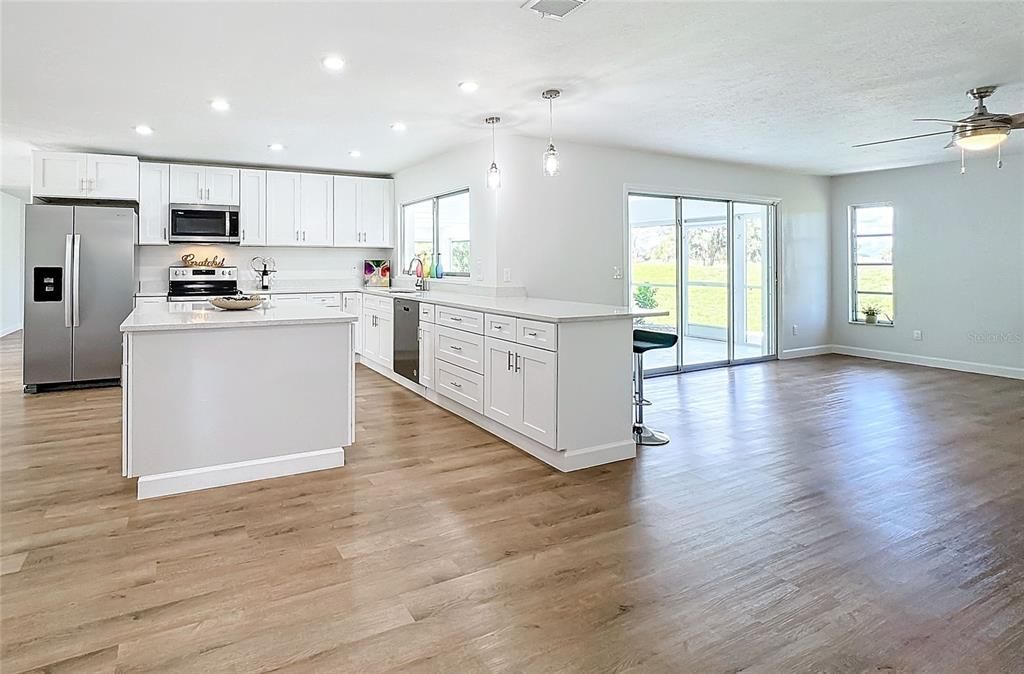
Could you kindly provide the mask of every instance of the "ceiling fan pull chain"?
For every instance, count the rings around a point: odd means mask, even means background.
[[[1001,157],[1001,143],[997,148],[997,169],[1001,169],[1003,165]]]
[[[960,171],[961,175],[965,174],[966,172],[965,161],[965,151],[962,147],[961,150],[961,166]]]

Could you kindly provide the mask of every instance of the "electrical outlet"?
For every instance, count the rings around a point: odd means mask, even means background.
[[[922,341],[923,338],[921,330],[913,330],[912,337],[913,341]]]
[[[613,266],[613,270],[612,279],[622,279],[623,275],[622,268],[618,266]]]
[[[509,268],[503,268],[503,282],[511,282],[512,278],[512,270]]]
[[[797,336],[799,333],[799,328],[798,324],[793,324],[791,329],[792,333],[793,336]]]

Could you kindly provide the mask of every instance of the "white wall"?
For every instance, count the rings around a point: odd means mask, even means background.
[[[940,364],[926,359],[941,359],[1019,371],[1016,376],[1024,376],[1024,309],[1024,155],[1006,157],[1004,168],[997,170],[992,152],[968,158],[968,172],[961,176],[957,162],[833,177],[831,182],[832,272],[832,340],[837,346],[909,355],[926,364]],[[895,209],[894,277],[895,327],[849,325],[849,272],[848,207],[853,204],[891,201]],[[912,330],[922,330],[923,340],[913,341]],[[980,372],[994,370],[967,366]]]
[[[613,279],[613,268],[628,269],[624,216],[625,186],[684,194],[781,199],[782,351],[828,344],[829,268],[828,179],[742,165],[573,143],[559,143],[562,165],[561,175],[546,179],[541,172],[541,155],[546,145],[544,139],[508,136],[498,138],[497,160],[502,172],[502,188],[496,193],[485,190],[483,181],[490,158],[490,141],[468,145],[394,175],[399,204],[458,186],[471,186],[473,248],[484,283],[501,285],[505,268],[511,271],[511,284],[524,286],[530,296],[621,305],[628,301],[626,278]],[[799,324],[799,336],[791,335],[790,325]]]
[[[24,253],[24,201],[6,192],[0,192],[0,336],[8,334],[21,328],[23,319]]]

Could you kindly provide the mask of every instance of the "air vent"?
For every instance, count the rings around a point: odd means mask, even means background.
[[[568,14],[579,7],[585,4],[588,0],[528,0],[522,7],[538,14],[544,18],[557,20],[561,20]]]

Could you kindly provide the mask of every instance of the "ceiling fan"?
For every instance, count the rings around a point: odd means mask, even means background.
[[[983,86],[967,90],[966,95],[977,101],[974,111],[967,117],[957,120],[934,118],[917,118],[914,122],[935,122],[952,125],[951,131],[942,131],[858,144],[852,147],[864,147],[926,137],[953,134],[946,148],[955,146],[968,151],[985,150],[1000,146],[1008,137],[1012,130],[1024,128],[1024,112],[1015,114],[999,114],[989,112],[985,105],[984,101],[996,91],[997,86]]]

